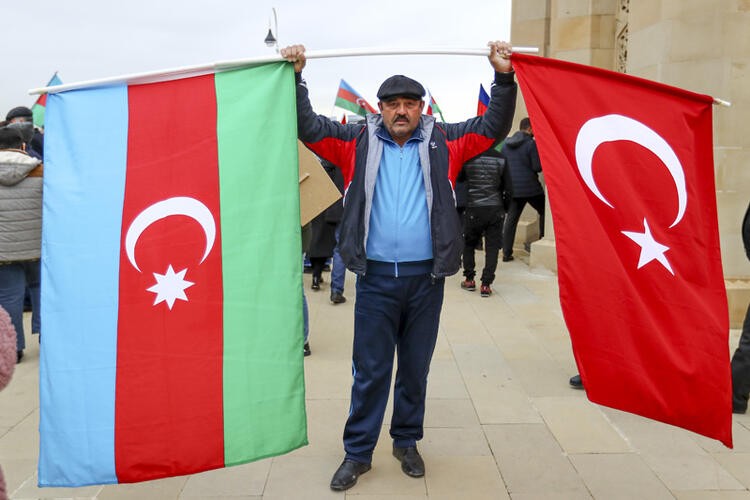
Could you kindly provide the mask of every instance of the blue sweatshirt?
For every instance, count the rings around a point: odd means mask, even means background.
[[[418,145],[422,140],[418,131],[401,147],[393,140],[385,129],[381,128],[376,133],[383,142],[384,147],[375,185],[366,249],[368,260],[399,263],[425,261],[433,258],[429,216],[423,176],[418,151]]]

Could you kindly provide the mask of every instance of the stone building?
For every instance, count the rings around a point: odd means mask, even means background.
[[[514,45],[540,47],[540,55],[619,71],[731,101],[731,107],[714,107],[714,153],[717,205],[723,265],[729,300],[731,328],[739,328],[750,300],[750,263],[745,255],[740,234],[741,221],[750,200],[750,135],[745,128],[750,121],[750,0],[513,0],[511,33]],[[549,212],[546,218],[545,238],[531,244],[530,265],[556,269],[553,223]],[[519,225],[517,240],[533,239],[535,212],[527,212]],[[515,125],[526,113],[524,102],[519,99]],[[702,256],[695,254],[696,262]]]

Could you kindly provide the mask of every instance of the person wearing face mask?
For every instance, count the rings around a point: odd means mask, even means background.
[[[453,188],[463,163],[501,141],[511,128],[517,89],[510,59],[511,46],[504,42],[489,42],[489,62],[495,72],[491,103],[485,115],[459,123],[437,123],[433,116],[423,115],[425,90],[420,83],[402,74],[386,78],[377,92],[379,113],[368,115],[364,123],[343,124],[314,113],[301,72],[306,63],[305,47],[297,45],[284,48],[280,54],[295,66],[299,139],[313,152],[337,166],[343,173],[346,194],[340,228],[339,250],[345,266],[357,275],[353,346],[351,404],[343,435],[345,458],[333,476],[329,488],[340,492],[355,485],[359,476],[369,470],[388,400],[395,353],[397,360],[390,434],[393,441],[392,451],[406,476],[423,477],[426,468],[415,444],[422,438],[428,370],[437,338],[445,279],[459,270],[463,241]]]
[[[33,114],[30,108],[19,106],[10,110],[6,115],[7,127],[18,129],[22,133],[23,140],[26,145],[26,152],[32,157],[43,161],[43,134],[33,126]]]
[[[0,129],[0,305],[9,313],[17,336],[17,362],[20,362],[24,354],[25,342],[22,319],[25,291],[28,286],[31,297],[32,307],[32,331],[40,334],[41,328],[39,312],[42,203],[42,168],[41,161],[28,155],[25,151],[25,144],[19,128],[7,126]]]

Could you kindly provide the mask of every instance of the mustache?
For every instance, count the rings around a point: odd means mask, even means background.
[[[408,116],[406,115],[398,115],[394,117],[393,121],[394,123],[402,121],[404,121],[408,123]]]

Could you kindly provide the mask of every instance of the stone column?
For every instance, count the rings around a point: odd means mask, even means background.
[[[745,255],[740,232],[742,218],[750,200],[750,136],[745,129],[750,120],[750,37],[747,30],[750,25],[750,0],[661,0],[652,2],[633,2],[630,13],[628,57],[628,73],[731,101],[731,108],[714,106],[714,163],[720,239],[722,258],[730,308],[730,321],[733,328],[740,328],[750,299],[750,263]],[[697,266],[702,256],[696,251],[695,257]]]
[[[618,13],[622,0],[514,0],[512,7],[512,42],[517,45],[529,45],[544,48],[541,55],[610,69],[614,69],[616,58],[615,44]],[[545,238],[531,243],[530,266],[539,266],[557,271],[553,221],[547,204],[547,212],[545,216]],[[526,108],[521,97],[516,110],[516,122],[526,115]],[[518,227],[520,233],[524,217]]]

